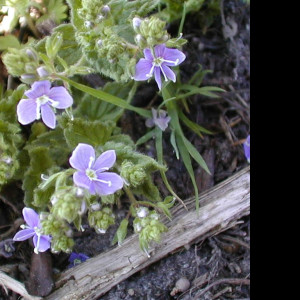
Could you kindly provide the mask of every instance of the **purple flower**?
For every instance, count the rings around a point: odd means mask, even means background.
[[[118,174],[110,172],[105,172],[113,166],[116,160],[116,155],[114,150],[110,150],[103,152],[96,160],[94,148],[90,145],[81,143],[75,148],[69,161],[73,168],[77,169],[77,172],[74,173],[73,178],[74,183],[78,186],[88,189],[92,195],[97,194],[101,196],[106,195],[112,194],[123,187],[123,180]]]
[[[44,252],[48,249],[50,248],[50,244],[51,238],[49,235],[43,235],[42,233],[42,229],[39,216],[33,209],[24,207],[22,212],[23,214],[24,219],[27,224],[28,225],[21,225],[22,230],[16,233],[16,234],[13,238],[14,241],[23,241],[32,237],[33,237],[34,251],[36,253],[40,252]]]
[[[29,99],[21,99],[17,106],[17,111],[18,119],[21,124],[26,125],[36,120],[42,119],[45,124],[51,129],[55,128],[56,123],[56,119],[55,114],[53,109],[65,109],[69,107],[73,104],[73,99],[66,89],[62,86],[56,87],[51,87],[51,83],[48,81],[38,81],[33,83],[31,89],[25,92],[25,94]]]
[[[149,127],[153,127],[154,125],[158,126],[163,132],[168,126],[168,124],[171,119],[168,115],[167,117],[167,112],[163,110],[156,110],[153,108],[152,107],[152,112],[153,118],[151,119],[147,119],[146,122],[146,126]]]
[[[162,85],[161,80],[161,73],[163,74],[165,81],[171,80],[175,83],[176,79],[175,73],[168,67],[176,66],[183,62],[186,57],[182,52],[176,49],[166,48],[165,44],[161,44],[154,47],[154,55],[149,48],[144,49],[144,54],[145,58],[140,59],[136,66],[136,72],[133,80],[140,81],[147,80],[153,76],[153,72],[156,81],[160,90]]]
[[[245,156],[249,164],[250,162],[250,136],[249,134],[246,140],[243,145],[244,149]]]
[[[70,255],[70,256],[68,260],[70,263],[68,267],[69,268],[73,267],[85,261],[90,258],[86,255],[82,253],[78,253],[78,254],[74,252],[73,251]]]

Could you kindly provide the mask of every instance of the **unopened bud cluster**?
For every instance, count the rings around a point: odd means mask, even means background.
[[[58,218],[54,215],[53,214],[49,214],[49,215],[43,217],[43,220],[41,221],[43,230],[43,234],[50,235],[52,236],[51,243],[51,248],[52,252],[56,253],[62,251],[67,253],[71,252],[72,247],[74,246],[74,242],[72,238],[71,230],[67,223],[62,219]]]
[[[51,212],[58,217],[64,219],[70,223],[74,221],[77,217],[83,215],[86,210],[86,206],[84,196],[81,189],[74,187],[63,188],[54,193],[51,199],[52,205]]]
[[[166,23],[155,16],[151,16],[150,18],[141,19],[135,16],[132,21],[132,25],[134,30],[137,34],[135,37],[135,41],[139,47],[144,48],[150,47],[151,48],[158,44],[164,43],[169,39],[169,35],[165,29]]]
[[[144,181],[147,175],[144,169],[141,165],[137,164],[133,164],[132,162],[128,161],[124,161],[121,166],[121,175],[130,186],[136,187],[142,184]]]
[[[133,220],[133,225],[135,232],[140,234],[139,235],[140,243],[144,245],[148,245],[151,241],[159,242],[160,241],[161,233],[167,231],[167,227],[162,223],[159,220],[159,215],[154,211],[149,212],[151,213],[145,213],[147,212],[146,208],[141,208],[137,210],[137,217]]]
[[[31,48],[25,48],[21,49],[11,48],[8,52],[3,55],[3,61],[7,69],[9,74],[16,77],[20,76],[22,81],[25,83],[30,84],[37,80],[38,80],[38,75],[36,71],[39,66],[39,61],[37,53]]]
[[[102,233],[102,234],[106,232],[109,226],[113,225],[115,222],[115,217],[112,211],[109,207],[105,207],[100,210],[96,211],[89,211],[88,215],[88,219],[89,225],[95,229],[97,233]]]

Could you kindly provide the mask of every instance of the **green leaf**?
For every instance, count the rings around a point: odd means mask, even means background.
[[[206,163],[200,154],[194,146],[182,135],[181,136],[185,146],[189,153],[196,161],[207,173],[211,175],[211,174],[208,168]]]
[[[181,110],[179,110],[178,113],[178,115],[181,121],[193,131],[197,134],[202,138],[203,138],[203,134],[202,136],[201,132],[208,134],[212,134],[214,133],[210,131],[201,126],[187,118]]]
[[[75,39],[75,29],[72,24],[68,23],[70,24],[62,24],[58,26],[53,29],[53,33],[58,33],[62,35],[62,40],[63,42],[58,52],[58,55],[61,59],[60,59],[57,57],[60,63],[62,63],[61,58],[64,61],[70,66],[76,64],[81,59],[82,55],[81,49]],[[37,43],[36,48],[39,52],[43,53],[47,53],[45,48],[47,37],[45,37]],[[43,57],[43,61],[47,58]],[[50,61],[49,58],[46,60]]]
[[[20,47],[20,43],[17,38],[13,35],[7,35],[5,36],[0,36],[0,51],[7,50],[9,48],[15,48],[19,49]]]
[[[163,200],[165,201],[157,203],[157,207],[162,210],[165,215],[171,220],[172,216],[170,211],[169,209],[174,205],[175,201],[176,197],[175,199],[173,196],[168,196]]]
[[[111,121],[104,121],[106,122],[98,121],[91,121],[85,120],[81,118],[74,118],[74,121],[67,118],[62,119],[62,126],[64,129],[64,135],[66,139],[67,144],[73,149],[80,143],[86,143],[91,145],[95,147],[104,145],[105,143],[110,137],[115,127],[115,123]]]
[[[112,244],[113,246],[117,241],[119,246],[120,245],[121,245],[126,237],[127,233],[128,223],[128,219],[123,219],[120,224],[113,239]]]
[[[178,147],[177,147],[175,135],[175,131],[172,130],[171,133],[170,138],[170,142],[175,152],[177,160],[178,159],[180,158],[179,155]]]
[[[154,134],[154,129],[152,129],[152,130],[148,132],[143,136],[137,140],[136,145],[137,146],[141,145],[141,144],[145,143],[149,140],[154,137],[155,133]]]
[[[199,86],[202,82],[205,75],[213,72],[210,70],[204,70],[202,69],[202,65],[199,64],[199,70],[195,73],[194,74],[190,80],[189,79],[188,85]]]
[[[225,92],[225,90],[217,87],[210,87],[210,86],[198,88],[194,86],[184,85],[183,85],[179,88],[182,90],[189,90],[189,92],[184,94],[180,94],[176,96],[176,100],[184,98],[186,98],[193,95],[198,94],[213,98],[217,98],[220,96],[214,93],[215,92]]]
[[[77,28],[81,28],[83,25],[83,20],[79,17],[78,12],[79,9],[82,8],[82,1],[80,0],[66,0],[67,3],[71,9],[71,21],[73,25]]]
[[[60,166],[66,162],[72,148],[69,148],[65,138],[63,130],[59,127],[56,127],[54,130],[48,131],[37,136],[30,144],[26,145],[25,150],[26,148],[29,152],[33,148],[42,146],[48,148],[49,150],[49,154],[51,158],[56,164]]]
[[[124,110],[119,107],[110,103],[104,101],[100,99],[89,95],[90,94],[86,94],[82,97],[84,98],[80,97],[80,101],[78,106],[76,110],[74,111],[74,115],[83,116],[91,120],[102,120],[100,121],[109,120],[113,120],[117,121],[122,114]],[[105,85],[101,90],[111,95],[125,99],[129,94],[133,86],[133,81],[126,84],[122,84],[115,82],[110,82]]]
[[[25,196],[24,201],[26,206],[33,206],[34,195],[34,191],[42,181],[41,174],[46,174],[47,170],[54,166],[54,163],[49,154],[49,148],[40,146],[30,149],[29,154],[30,159],[30,163],[29,167],[25,173],[22,188],[24,190]]]
[[[163,164],[163,156],[162,137],[162,132],[157,126],[155,129],[155,143],[157,155],[158,162],[161,164]],[[171,194],[175,197],[181,202],[182,202],[181,198],[178,196],[172,188],[168,181],[166,174],[166,170],[161,170],[160,173],[164,183]]]
[[[63,2],[63,0],[45,0],[43,1],[46,6],[46,13],[41,17],[37,20],[37,24],[39,24],[46,21],[47,20],[51,19],[52,20],[57,24],[60,24],[63,20],[67,18],[67,16],[66,12],[68,8]]]
[[[126,109],[134,111],[142,116],[147,117],[145,118],[150,118],[152,117],[152,113],[150,111],[140,108],[135,107],[127,103],[127,102],[120,98],[112,95],[103,91],[92,88],[82,84],[78,83],[67,78],[62,76],[57,76],[62,80],[67,82],[74,87],[97,98],[117,106]]]
[[[198,193],[199,195],[198,189],[195,178],[193,169],[192,164],[189,153],[180,135],[176,135],[177,139],[177,143],[180,154],[184,164],[188,172],[192,182],[194,188],[195,194],[195,199],[197,213],[199,210],[199,200]]]

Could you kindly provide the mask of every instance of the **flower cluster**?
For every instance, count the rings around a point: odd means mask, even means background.
[[[116,173],[108,171],[116,164],[116,150],[107,150],[97,157],[95,149],[90,144],[79,143],[70,156],[69,163],[74,170],[73,177],[73,186],[68,189],[64,188],[53,194],[51,199],[52,207],[51,213],[60,219],[65,220],[69,223],[77,221],[78,228],[81,224],[78,217],[87,211],[86,200],[81,198],[83,193],[100,196],[104,198],[110,196],[123,188],[124,183],[136,187],[144,183],[147,174],[143,168],[125,160],[121,166],[115,166],[120,172],[121,176]],[[17,103],[17,114],[18,120],[23,126],[41,119],[45,125],[51,129],[56,128],[56,109],[69,109],[73,104],[73,98],[64,86],[52,86],[50,81],[46,80],[33,82],[30,89],[24,92],[25,97]],[[139,81],[148,80],[154,76],[159,89],[162,90],[162,75],[165,81],[171,80],[176,83],[176,76],[171,68],[179,65],[187,58],[180,50],[168,48],[163,43],[168,36],[163,33],[163,39],[157,42],[155,40],[144,49],[144,55],[135,66],[135,73],[134,80]],[[26,225],[21,226],[22,230],[15,234],[13,241],[22,241],[32,238],[35,253],[47,251],[52,246],[53,251],[64,249],[71,251],[73,241],[69,235],[59,235],[49,229],[54,223],[50,220],[41,222],[39,214],[32,209],[25,207],[22,212]],[[156,213],[149,213],[148,208],[140,208],[137,212],[137,217],[139,221],[135,226],[136,231],[142,230],[143,248],[147,248],[146,246],[150,240],[159,240],[160,234],[166,229],[158,222]],[[104,233],[109,226],[114,223],[114,216],[109,207],[101,209],[90,209],[88,216],[88,221],[98,232]],[[150,127],[157,126],[163,131],[167,129],[170,119],[165,110],[152,109],[153,118],[146,120],[146,126]],[[133,25],[140,28],[142,34],[147,37],[147,25],[155,32],[157,23],[164,28],[164,23],[154,19],[144,21],[144,27],[139,23],[140,19],[134,18]],[[87,259],[85,255],[73,253],[70,257],[70,264],[74,265]],[[44,67],[34,68],[41,78],[49,76],[48,72]],[[111,11],[106,4],[103,12],[107,15]],[[63,226],[58,222],[61,232]],[[67,192],[67,197],[61,196]],[[80,195],[75,194],[80,190]]]

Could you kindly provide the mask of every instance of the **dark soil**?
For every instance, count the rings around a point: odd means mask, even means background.
[[[201,138],[184,127],[185,135],[195,146],[204,158],[213,176],[208,175],[195,162],[194,167],[198,188],[202,192],[227,178],[247,165],[243,150],[242,144],[250,131],[250,8],[240,0],[225,0],[221,16],[215,17],[214,22],[204,30],[201,12],[188,15],[184,28],[184,38],[189,39],[183,50],[188,57],[181,67],[181,81],[186,82],[198,69],[198,64],[202,65],[203,69],[211,69],[212,73],[206,74],[202,86],[211,85],[221,87],[227,91],[215,99],[197,95],[189,98],[190,119],[215,133]],[[99,299],[103,300],[116,299],[151,299],[155,300],[176,299],[250,299],[250,216],[241,219],[235,227],[199,243],[190,245],[152,265],[119,284]],[[183,199],[193,196],[194,192],[191,182],[181,161],[177,160],[169,142],[169,134],[167,130],[164,134],[164,158],[169,168],[167,176],[176,193]],[[116,224],[102,236],[89,229],[75,237],[76,244],[73,252],[80,252],[92,257],[110,248],[112,239],[118,225]],[[25,243],[17,243],[15,253],[9,258],[0,257],[0,264],[5,265],[19,263],[10,269],[9,275],[24,282],[28,279],[32,249]],[[120,122],[122,130],[136,140],[146,132],[145,120],[133,113],[126,112]],[[156,96],[157,86],[153,83],[141,85],[134,100],[134,105],[146,107],[150,102],[155,106],[162,100]],[[6,203],[1,201],[0,214],[7,219],[0,218],[0,226],[12,224],[16,218],[16,212]],[[68,254],[52,255],[54,273],[63,271],[68,265]],[[184,292],[180,291],[171,293],[177,280],[184,277],[190,282],[190,287]],[[145,154],[155,157],[154,141],[150,141],[138,149]],[[7,195],[20,199],[20,189],[14,185],[3,190],[3,198]],[[166,196],[168,193],[158,174],[154,180],[161,189],[162,194]],[[117,214],[117,220],[121,220],[126,215],[127,200]],[[17,299],[11,292],[6,297],[4,291],[0,289],[0,299]],[[178,24],[171,25],[168,31],[176,35]],[[15,203],[20,212],[23,203]]]

